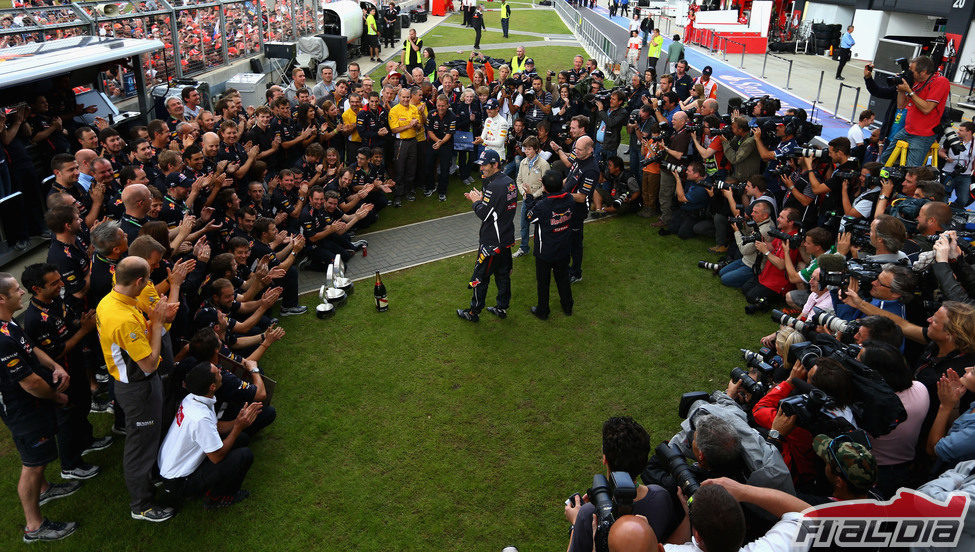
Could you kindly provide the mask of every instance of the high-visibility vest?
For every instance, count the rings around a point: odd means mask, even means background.
[[[527,56],[519,63],[517,56],[514,56],[510,62],[512,73],[524,73],[526,64],[524,61],[528,59]]]

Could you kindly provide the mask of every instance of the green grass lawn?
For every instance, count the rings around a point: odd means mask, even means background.
[[[571,67],[573,58],[577,53],[588,57],[582,48],[569,46],[545,46],[543,47],[532,47],[527,50],[526,55],[533,58],[536,64],[536,70],[543,75],[550,69],[559,70]],[[438,62],[444,62],[456,59],[468,60],[471,52],[470,48],[459,47],[457,52],[449,53],[441,53],[437,55]],[[485,51],[485,54],[494,57],[510,59],[514,54],[514,46],[510,51],[502,50]],[[385,75],[385,67],[378,67],[368,75],[375,81],[375,88],[379,87],[379,83]],[[469,83],[466,74],[462,73],[462,79],[464,83]]]
[[[538,7],[534,9],[517,9],[530,7],[526,5],[520,5],[512,3],[512,13],[509,24],[509,31],[527,31],[539,33],[562,34],[571,34],[555,11],[545,7]],[[485,27],[501,28],[500,11],[485,11],[484,16]],[[464,21],[462,14],[458,11],[445,20],[450,23],[460,24]],[[485,10],[500,9],[500,2],[484,3]]]
[[[448,46],[469,45],[473,47],[475,35],[473,29],[439,26],[432,29],[422,36],[423,45],[436,48]],[[487,31],[482,31],[481,40],[481,45],[512,42],[514,49],[514,44],[521,44],[529,42],[544,40],[540,37],[510,33],[506,39],[501,32]]]
[[[462,195],[472,187],[464,185],[459,177],[454,176],[449,179],[447,202],[440,202],[436,194],[425,198],[422,193],[417,194],[416,202],[404,202],[402,208],[395,209],[390,206],[384,209],[374,225],[363,231],[364,237],[367,232],[372,232],[467,211],[471,211],[471,202]],[[475,166],[472,176],[479,182],[479,175]]]
[[[391,304],[389,313],[375,313],[368,281],[362,283],[333,319],[320,321],[310,315],[282,319],[288,334],[261,363],[278,382],[275,401],[279,419],[251,444],[257,458],[244,485],[253,496],[237,507],[205,513],[194,500],[172,521],[157,525],[129,520],[121,470],[121,443],[85,458],[104,470],[77,494],[42,507],[50,519],[80,521],[83,527],[60,547],[64,550],[159,550],[177,543],[188,550],[498,551],[511,543],[523,551],[563,549],[567,536],[562,503],[571,493],[587,489],[593,473],[600,472],[600,426],[609,415],[631,415],[647,427],[656,443],[670,437],[678,427],[677,402],[683,391],[724,388],[731,368],[741,363],[736,348],[751,345],[774,325],[765,316],[745,317],[741,296],[695,266],[706,254],[707,241],[657,237],[642,218],[606,219],[586,226],[584,281],[574,285],[575,315],[565,318],[557,308],[548,322],[538,321],[526,311],[535,300],[532,258],[515,259],[511,313],[503,322],[486,313],[477,325],[458,320],[452,310],[468,305],[472,255],[456,257],[385,276]],[[22,518],[15,487],[20,467],[7,430],[0,433],[0,548],[14,550]],[[107,432],[110,416],[94,416],[97,435]],[[57,465],[51,465],[47,475],[57,481]],[[318,298],[304,297],[311,308]]]

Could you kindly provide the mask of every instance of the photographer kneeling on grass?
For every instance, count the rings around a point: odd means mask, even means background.
[[[604,180],[595,187],[596,192],[593,196],[593,210],[591,216],[596,217],[606,214],[624,214],[636,212],[640,205],[641,193],[641,183],[628,172],[624,172],[624,166],[622,157],[614,155],[608,159],[606,169],[602,174]]]
[[[626,471],[634,480],[640,475],[647,463],[650,450],[650,436],[641,425],[629,417],[612,417],[604,423],[602,431],[603,449],[602,461],[607,470],[607,476],[616,471]],[[658,485],[638,485],[632,505],[632,514],[645,516],[660,541],[666,540],[667,535],[678,523],[680,514],[667,491]],[[593,532],[595,509],[586,496],[572,495],[565,507],[566,518],[573,525],[568,552],[588,552],[593,550]]]

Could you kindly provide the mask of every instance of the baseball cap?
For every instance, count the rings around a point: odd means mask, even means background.
[[[499,154],[495,151],[488,149],[484,149],[478,159],[475,162],[475,164],[480,165],[491,163],[500,163],[500,158]]]
[[[217,310],[212,307],[202,307],[196,314],[194,318],[197,328],[212,327],[218,324]]]
[[[604,73],[600,70],[596,70],[591,73],[592,77],[604,78]]]
[[[862,444],[852,441],[850,437],[843,435],[836,438],[832,438],[824,434],[818,434],[813,441],[813,449],[822,460],[827,463],[835,474],[842,477],[859,490],[865,490],[870,488],[875,484],[877,477],[877,463],[873,454]]]
[[[489,98],[485,103],[485,108],[488,109],[499,109],[499,104],[496,98]]]
[[[711,75],[713,71],[712,67],[710,66],[706,66],[702,69],[702,73],[706,75]]]
[[[535,63],[533,59],[532,58],[528,58],[525,60],[525,64],[533,64]]]

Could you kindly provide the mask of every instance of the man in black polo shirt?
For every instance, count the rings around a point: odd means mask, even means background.
[[[424,143],[428,149],[424,157],[427,161],[427,172],[431,179],[439,167],[439,174],[436,189],[428,190],[427,197],[436,191],[441,202],[446,201],[446,197],[451,158],[453,153],[452,137],[456,130],[456,118],[449,107],[448,98],[444,95],[440,95],[436,101],[436,109],[429,114],[426,123],[427,139]]]
[[[672,75],[674,82],[673,89],[677,94],[680,101],[686,100],[690,95],[694,84],[694,80],[688,72],[689,63],[685,60],[681,60],[676,63],[675,71]]]
[[[58,540],[72,534],[78,526],[75,522],[57,522],[48,520],[41,515],[40,504],[72,494],[81,486],[78,482],[49,484],[44,475],[45,466],[57,458],[55,439],[57,428],[55,405],[68,403],[68,398],[64,392],[71,381],[66,371],[41,350],[34,348],[21,327],[12,320],[13,314],[22,308],[22,299],[25,292],[10,273],[0,273],[0,417],[10,430],[21,459],[22,467],[18,484],[18,492],[26,520],[23,535],[24,542],[44,540]]]
[[[47,257],[47,262],[52,264],[60,271],[65,283],[65,294],[71,296],[71,305],[83,306],[89,287],[90,263],[86,249],[78,238],[82,222],[75,205],[51,208],[45,215],[45,222],[53,235]]]
[[[278,170],[281,159],[278,154],[281,149],[282,137],[272,128],[271,123],[273,115],[270,108],[266,106],[259,106],[255,111],[255,124],[247,132],[244,137],[245,142],[250,142],[258,146],[260,150],[257,159],[265,162],[271,171]]]
[[[570,252],[571,263],[569,270],[571,284],[582,280],[583,236],[583,224],[589,213],[589,207],[596,184],[599,178],[599,170],[598,165],[593,155],[593,140],[587,136],[581,136],[575,143],[573,147],[575,158],[563,185],[563,191],[570,194],[575,202],[572,210]]]
[[[97,305],[100,300],[111,291],[113,284],[113,277],[116,263],[127,254],[129,240],[117,221],[106,221],[92,231],[92,243],[94,250],[90,273],[90,281],[88,299],[92,306]]]
[[[362,146],[370,148],[382,146],[390,134],[386,125],[386,118],[381,103],[378,92],[370,92],[368,99],[368,107],[358,111],[357,116],[356,128],[362,141]]]
[[[84,463],[81,456],[88,452],[105,449],[112,444],[113,438],[109,435],[96,440],[93,436],[93,428],[87,417],[90,410],[92,395],[88,381],[88,364],[84,350],[91,347],[91,337],[95,327],[94,308],[83,312],[68,308],[59,296],[64,284],[56,266],[46,263],[36,263],[25,268],[22,279],[25,288],[29,288],[33,296],[24,315],[24,329],[30,340],[54,360],[66,368],[72,381],[66,392],[69,399],[68,404],[57,409],[58,432],[57,437],[62,479],[90,479],[99,473],[99,467]]]
[[[299,232],[299,220],[306,204],[309,191],[309,187],[304,184],[299,186],[296,181],[296,174],[290,169],[284,169],[278,173],[279,184],[271,194],[271,202],[276,214],[285,213],[287,219],[279,222],[276,217],[276,222],[282,229],[286,229],[291,233]]]
[[[298,269],[296,260],[305,246],[305,238],[299,234],[291,237],[287,244],[275,250],[272,246],[278,229],[271,218],[261,217],[256,220],[251,229],[251,259],[270,257],[269,267],[271,276],[275,276],[283,271],[283,275],[274,279],[272,285],[282,287],[280,316],[300,315],[307,311],[307,307],[299,304],[298,299]]]
[[[123,189],[122,200],[126,210],[120,220],[120,226],[128,238],[129,242],[133,241],[138,236],[141,229],[149,220],[148,213],[151,206],[151,195],[149,190],[145,185],[137,184],[133,184]]]
[[[52,158],[51,168],[55,178],[47,195],[58,193],[65,193],[69,195],[75,200],[81,217],[87,221],[89,214],[93,212],[93,198],[78,183],[79,173],[78,164],[71,154],[57,154]],[[99,196],[99,206],[103,199]]]
[[[386,47],[394,47],[394,40],[395,29],[398,23],[400,8],[396,6],[395,1],[391,0],[387,6],[383,11],[383,21],[384,23],[382,35],[385,48]]]
[[[275,218],[271,204],[270,198],[265,192],[264,186],[261,182],[253,181],[248,184],[246,197],[242,199],[241,205],[242,209],[248,207],[252,208],[258,217],[268,217]],[[286,220],[283,212],[280,220]]]
[[[571,237],[570,223],[575,202],[569,193],[562,191],[562,181],[558,172],[551,170],[543,174],[542,183],[545,191],[543,196],[536,200],[534,196],[526,191],[524,200],[530,204],[527,218],[535,224],[535,258],[537,293],[537,302],[529,311],[539,319],[546,320],[549,314],[549,305],[550,275],[554,276],[562,308],[566,315],[571,315],[573,303],[569,274],[569,253]]]
[[[303,210],[300,221],[302,232],[308,245],[308,257],[313,264],[310,268],[324,271],[338,253],[345,262],[354,256],[356,248],[346,233],[357,220],[369,212],[365,210],[357,219],[354,214],[348,222],[338,208],[339,193],[332,191],[327,193],[320,187],[316,186],[309,193],[309,206]],[[331,210],[326,209],[326,195],[330,195]]]

